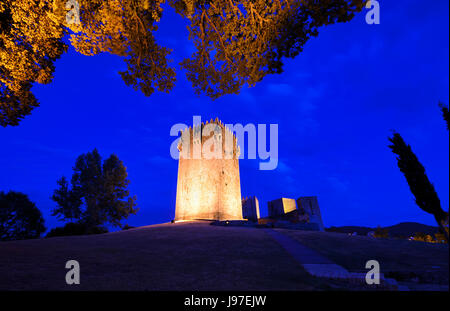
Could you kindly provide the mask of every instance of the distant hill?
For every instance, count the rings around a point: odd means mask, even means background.
[[[394,236],[410,236],[417,232],[423,232],[423,233],[432,235],[438,232],[440,228],[433,226],[431,226],[413,222],[404,222],[393,226],[387,227],[386,227],[389,231],[390,234]]]
[[[404,222],[391,226],[383,227],[389,230],[389,235],[395,237],[408,237],[413,235],[417,232],[421,232],[432,235],[438,232],[438,227],[423,224],[414,222]],[[343,226],[339,227],[330,227],[325,230],[329,232],[350,233],[356,232],[359,235],[367,235],[368,232],[377,230],[376,228],[357,226]]]

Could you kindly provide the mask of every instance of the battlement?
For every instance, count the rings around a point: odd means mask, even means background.
[[[206,122],[188,127],[180,131],[181,136],[178,145],[178,149],[180,152],[180,158],[187,159],[237,159],[240,154],[240,149],[237,143],[237,138],[233,131],[228,128],[223,122],[217,118]]]

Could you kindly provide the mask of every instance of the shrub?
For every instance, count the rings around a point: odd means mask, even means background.
[[[437,232],[439,233],[435,233],[435,239],[437,243],[447,243],[446,238],[445,240],[445,235],[443,233]]]
[[[431,235],[426,234],[422,232],[416,232],[414,236],[414,240],[417,241],[419,241],[431,243],[435,242],[435,241]]]
[[[65,226],[61,227],[57,227],[50,230],[46,236],[47,237],[68,236],[83,235],[98,234],[107,233],[108,231],[106,228],[102,227],[88,227],[87,225],[80,223],[67,223]]]
[[[376,238],[387,238],[389,237],[389,233],[387,228],[382,228],[379,226],[378,226],[373,235]]]
[[[123,230],[127,230],[135,228],[136,227],[131,226],[127,224],[123,226],[122,229]]]

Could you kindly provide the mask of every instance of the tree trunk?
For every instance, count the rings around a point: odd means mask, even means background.
[[[449,222],[449,217],[448,215],[446,220],[439,220],[436,218],[435,218],[439,226],[439,227],[443,233],[445,237],[447,244],[449,244],[449,233],[447,229],[446,228],[445,224],[448,224]]]

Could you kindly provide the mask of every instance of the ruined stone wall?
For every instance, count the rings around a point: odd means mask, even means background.
[[[286,198],[282,198],[271,201],[268,202],[268,211],[269,217],[275,217],[283,215],[293,211],[297,209],[296,205],[296,201],[294,199]]]
[[[310,196],[308,197],[301,197],[297,199],[297,203],[299,210],[300,210],[306,213],[309,217],[309,222],[312,223],[316,223],[321,231],[324,231],[324,226],[318,201],[317,197],[315,196]]]
[[[259,203],[258,199],[254,196],[253,197],[245,198],[242,201],[242,206],[243,218],[251,221],[255,221],[256,223],[260,217],[259,207]]]
[[[239,152],[235,136],[218,119],[189,128],[182,132],[179,146],[180,154],[178,174],[175,221],[199,219],[220,220],[242,220],[241,193],[240,187],[239,164],[238,160]],[[226,140],[231,138],[231,144],[226,145]]]

